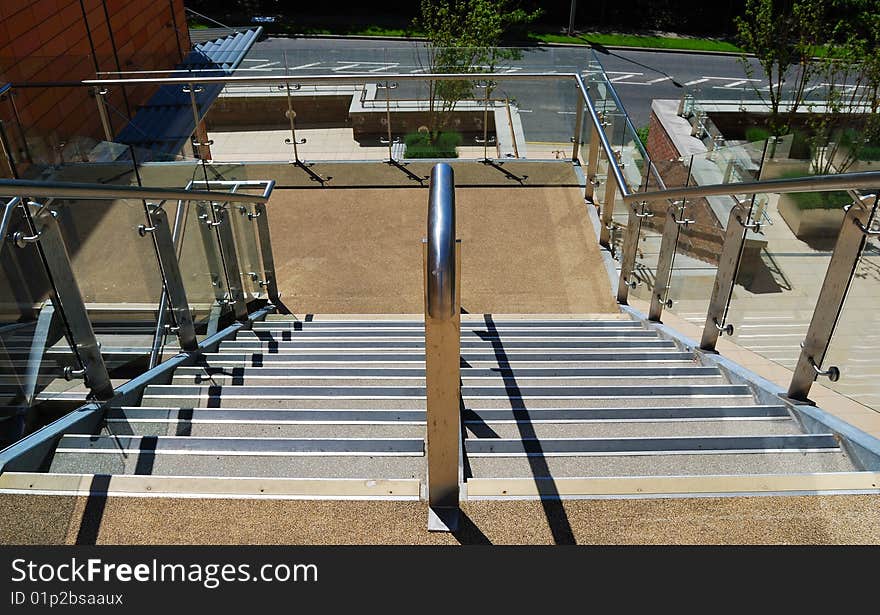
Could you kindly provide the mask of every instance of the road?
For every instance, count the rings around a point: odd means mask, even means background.
[[[684,89],[700,89],[717,97],[737,98],[752,92],[755,84],[764,85],[760,81],[748,79],[743,66],[736,56],[687,53],[610,50],[597,54],[636,127],[646,125],[649,121],[651,100],[657,98],[680,99]],[[241,69],[250,73],[288,71],[293,74],[365,74],[372,81],[379,81],[383,73],[424,73],[428,64],[424,42],[304,38],[270,38],[256,44],[243,62]],[[495,94],[513,98],[519,107],[526,134],[531,141],[566,142],[573,133],[576,93],[569,82],[548,80],[502,82]],[[495,70],[500,73],[531,72],[578,72],[586,70],[591,59],[591,51],[586,48],[543,46],[523,48],[518,58],[501,60]],[[394,97],[425,97],[426,84],[407,83],[394,90]],[[753,63],[754,75],[761,75],[760,69]]]

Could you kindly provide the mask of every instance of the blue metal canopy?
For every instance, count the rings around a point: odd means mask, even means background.
[[[181,151],[196,128],[188,88],[177,83],[160,87],[146,103],[140,106],[132,119],[115,137],[116,142],[131,145],[148,154],[153,159],[166,159]],[[215,40],[199,42],[169,76],[174,78],[187,77],[214,77],[232,74],[262,32],[262,26],[253,29],[241,30]],[[195,96],[200,120],[205,116],[210,106],[222,90],[223,84],[202,84],[195,87]]]

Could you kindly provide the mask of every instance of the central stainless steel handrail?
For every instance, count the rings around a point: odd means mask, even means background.
[[[430,182],[426,240],[424,250],[425,296],[425,372],[427,425],[426,434],[428,465],[428,478],[427,485],[429,508],[428,530],[437,531],[456,531],[459,518],[460,425],[460,359],[459,254],[455,234],[455,205],[453,168],[447,164],[439,163],[432,170]]]
[[[180,189],[109,185],[85,183],[47,182],[28,180],[0,180],[0,195],[7,197],[79,199],[115,200],[120,199],[179,200],[208,200],[218,202],[234,202],[263,203],[267,200],[267,196],[228,192],[216,192]]]
[[[880,171],[861,172],[765,180],[752,182],[717,184],[679,188],[673,188],[657,191],[622,194],[624,202],[649,201],[672,199],[677,200],[719,195],[766,193],[819,192],[837,190],[860,189],[872,189],[880,187]]]
[[[606,157],[609,161],[609,171],[617,185],[623,198],[632,197],[631,193],[619,165],[614,163],[616,157],[605,133],[601,127],[602,123],[599,117],[594,104],[588,93],[588,89],[580,74],[575,74],[574,78],[584,100],[593,125],[599,138],[600,144],[605,153]]]
[[[431,173],[428,213],[427,280],[426,294],[428,314],[433,318],[445,320],[454,317],[455,275],[455,212],[454,177],[452,167],[446,164],[436,164]]]

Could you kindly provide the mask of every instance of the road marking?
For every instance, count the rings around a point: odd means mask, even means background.
[[[577,113],[573,111],[557,111],[558,114],[573,115],[574,115]]]
[[[288,68],[288,70],[296,70],[314,67],[319,65],[323,63],[321,62],[312,62],[314,63],[310,63]]]
[[[662,77],[648,81],[646,84],[654,84],[662,82],[667,80],[671,80],[673,78],[669,76],[664,76],[666,77]]]
[[[265,62],[265,63],[250,67],[248,70],[255,70],[264,69],[273,66],[279,65],[281,63],[277,61],[273,61],[275,62]]]
[[[388,65],[369,70],[368,72],[373,73],[387,70],[399,66],[399,63],[395,63]]]
[[[746,83],[750,80],[746,79],[741,79],[724,85],[723,87],[728,88],[738,86]]]
[[[641,73],[628,73],[623,75],[609,79],[609,82],[614,83],[622,81],[638,75],[641,75]]]
[[[702,79],[697,79],[684,83],[685,86],[695,85],[701,83],[706,82],[710,80],[709,78],[700,78]]]
[[[744,82],[748,81],[759,82],[763,80],[759,79],[752,78],[732,77],[726,77],[706,76],[702,77],[710,80],[729,81],[739,81]]]

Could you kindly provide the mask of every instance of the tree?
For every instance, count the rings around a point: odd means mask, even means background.
[[[493,72],[499,60],[518,58],[518,51],[499,47],[509,29],[530,23],[540,15],[540,10],[528,12],[519,7],[517,0],[421,0],[420,14],[413,25],[425,33],[428,40],[426,69],[431,73],[462,73]],[[429,81],[429,137],[432,143],[446,126],[458,101],[473,97],[474,82],[467,80]],[[490,96],[495,83],[486,83],[486,98]]]
[[[812,61],[816,51],[822,44],[827,44],[829,3],[825,0],[747,0],[744,15],[735,19],[739,42],[745,50],[755,55],[769,83],[768,91],[756,87],[755,91],[759,97],[769,108],[768,128],[776,136],[786,134],[790,129],[795,114],[801,106],[807,85],[816,74],[818,68]],[[753,68],[747,57],[742,57],[741,61],[749,78],[753,75]]]
[[[811,130],[810,141],[813,152],[812,167],[813,173],[822,174],[847,171],[862,155],[868,144],[880,142],[880,39],[880,0],[837,0],[835,4],[841,17],[834,25],[828,36],[835,41],[834,50],[816,63],[818,76],[823,85],[819,90],[822,95],[819,101],[809,103],[810,114],[807,122]]]

